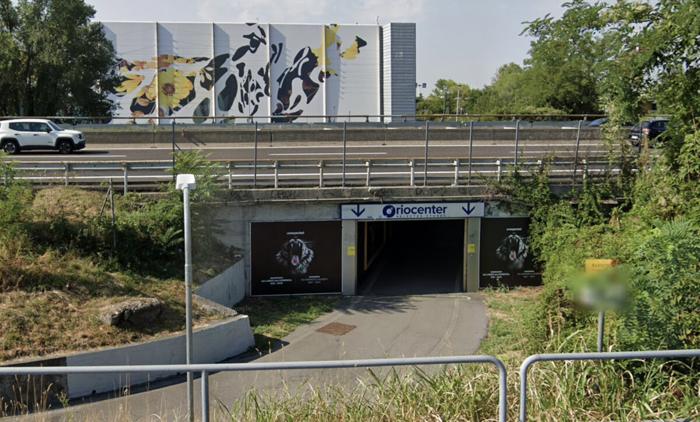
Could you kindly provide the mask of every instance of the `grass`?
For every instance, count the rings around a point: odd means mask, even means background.
[[[320,389],[309,386],[295,393],[271,394],[251,392],[243,399],[228,407],[220,406],[217,419],[253,421],[423,421],[495,421],[497,417],[497,373],[489,366],[448,367],[431,375],[416,370],[412,373],[396,372],[380,377],[370,370],[368,380],[349,391],[340,387]],[[625,366],[617,363],[565,362],[536,364],[530,371],[529,420],[554,421],[594,420],[609,421],[668,420],[697,420],[700,416],[700,378],[691,372],[670,370],[671,365],[678,367],[678,363],[649,361],[645,363],[635,362]],[[508,420],[518,420],[519,365],[526,355],[522,349],[525,332],[523,311],[541,292],[542,288],[520,288],[511,290],[487,290],[483,292],[490,319],[488,335],[480,347],[480,353],[498,355],[508,366],[508,387],[509,397]],[[582,338],[574,336],[568,341],[585,343]]]
[[[340,296],[294,296],[290,297],[272,297],[268,298],[256,297],[249,297],[235,307],[238,312],[248,315],[254,335],[256,350],[260,353],[267,353],[277,348],[281,339],[303,324],[309,323],[322,315],[331,311],[340,300]]]
[[[16,255],[3,246],[0,250],[0,277],[2,281],[0,300],[0,361],[42,356],[59,353],[142,341],[156,336],[174,333],[184,329],[184,286],[180,279],[161,279],[117,272],[111,273],[106,271],[87,259],[50,251],[38,256],[25,256],[21,250]],[[146,327],[132,327],[122,328],[104,325],[98,318],[103,307],[134,297],[153,297],[161,299],[165,304],[164,311],[156,322]],[[195,306],[195,316],[200,323],[221,317]]]

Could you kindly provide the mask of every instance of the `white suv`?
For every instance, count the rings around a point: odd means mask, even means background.
[[[22,150],[43,149],[57,150],[63,154],[68,154],[74,151],[85,148],[85,137],[80,131],[70,130],[65,130],[49,120],[41,119],[16,119],[0,121],[0,149],[9,154],[16,154]]]

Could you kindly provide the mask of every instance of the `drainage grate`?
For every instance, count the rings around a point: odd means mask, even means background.
[[[337,336],[341,336],[353,330],[357,326],[334,322],[326,325],[316,330],[319,332]]]

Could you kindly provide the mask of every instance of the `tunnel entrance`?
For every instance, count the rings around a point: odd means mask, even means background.
[[[365,295],[401,295],[451,293],[463,291],[465,219],[453,220],[424,220],[400,221],[358,222],[358,251],[357,268],[359,293]]]

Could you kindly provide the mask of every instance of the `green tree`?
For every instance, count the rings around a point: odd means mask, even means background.
[[[96,11],[82,0],[0,0],[0,88],[3,94],[0,98],[0,114],[35,115],[109,115],[111,110],[111,104],[105,97],[118,81],[115,71],[115,57],[113,47],[103,33],[101,24],[90,21]]]
[[[461,114],[469,112],[472,90],[468,85],[459,83],[452,80],[444,79],[438,79],[432,92],[427,97],[419,96],[417,100],[417,112],[423,114]]]

